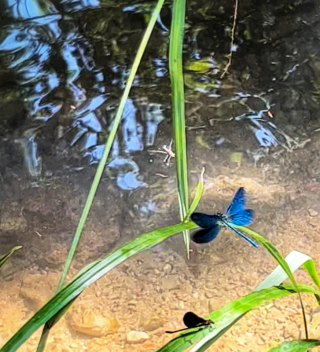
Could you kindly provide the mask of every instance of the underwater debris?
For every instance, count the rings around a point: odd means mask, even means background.
[[[139,168],[137,164],[133,160],[121,158],[117,158],[106,165],[110,169],[116,169],[117,173],[117,183],[120,188],[124,190],[133,190],[141,187],[145,187],[147,184],[137,179],[139,175]]]
[[[164,150],[148,150],[149,153],[155,153],[166,154],[166,156],[164,160],[162,161],[168,166],[170,163],[171,158],[175,157],[175,153],[172,150],[172,146],[173,140],[171,139],[170,143],[167,147],[167,145],[163,145],[162,148]]]

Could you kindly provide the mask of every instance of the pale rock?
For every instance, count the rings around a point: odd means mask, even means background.
[[[144,332],[134,331],[130,331],[127,335],[127,341],[128,343],[137,344],[142,343],[149,339],[149,338],[148,334]]]
[[[145,331],[153,331],[163,326],[164,322],[164,319],[157,314],[156,312],[150,313],[147,312],[147,313],[141,315],[140,322],[140,328]]]
[[[312,217],[314,217],[318,215],[318,212],[316,210],[312,209],[308,209],[309,215]]]
[[[161,287],[165,290],[171,290],[178,289],[180,285],[179,278],[179,276],[177,275],[168,275],[162,278]]]
[[[102,308],[95,305],[90,305],[87,301],[83,301],[75,304],[70,313],[68,313],[68,321],[73,330],[77,332],[96,337],[100,337],[108,335],[118,331],[119,327],[117,320],[113,317],[109,315],[105,315]]]
[[[163,268],[163,272],[167,274],[169,274],[172,270],[172,266],[171,265],[167,263]]]

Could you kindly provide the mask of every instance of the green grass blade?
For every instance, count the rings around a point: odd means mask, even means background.
[[[294,276],[290,269],[290,267],[276,247],[273,246],[269,241],[259,234],[252,230],[248,228],[239,226],[233,226],[235,227],[241,231],[247,234],[254,239],[263,246],[274,259],[275,259],[285,272],[293,285],[297,288],[297,284]],[[298,291],[298,295],[301,306],[302,313],[304,324],[306,339],[308,339],[308,332],[306,318],[304,308],[301,297],[300,293]]]
[[[0,268],[4,265],[7,260],[11,257],[14,252],[22,248],[22,246],[16,246],[12,248],[7,254],[0,258]]]
[[[205,169],[203,168],[201,173],[199,182],[198,183],[194,199],[190,207],[187,212],[185,219],[187,221],[188,221],[190,216],[194,211],[197,207],[199,203],[202,196],[203,191],[204,187],[203,174],[204,176]]]
[[[240,231],[245,233],[246,234],[247,234],[254,239],[267,250],[270,255],[277,261],[284,271],[290,280],[293,285],[296,285],[296,281],[293,274],[290,269],[290,267],[276,247],[275,247],[266,239],[262,236],[256,232],[248,228],[240,226],[236,226],[232,225]]]
[[[189,352],[196,352],[204,351],[230,328],[243,316],[247,313],[245,312],[241,313],[240,311],[238,315],[235,316],[234,320],[225,326],[218,332],[214,332],[211,337],[199,336],[199,343]],[[292,251],[285,259],[291,271],[293,272],[306,263],[312,262],[314,264],[309,267],[312,267],[312,272],[311,277],[318,277],[313,260],[309,257],[301,253],[296,251]],[[279,286],[284,280],[288,278],[287,274],[284,271],[280,265],[256,288],[256,291],[264,290],[269,289],[275,286]],[[314,290],[315,297],[319,305],[320,301],[319,291]],[[173,340],[167,345],[170,347],[174,340]],[[166,350],[160,350],[161,352],[171,350],[170,349]],[[186,346],[188,343],[190,347],[190,342],[186,342]],[[183,345],[183,340],[179,342]],[[297,292],[296,288],[293,292]],[[210,317],[206,317],[207,319],[211,319]],[[217,327],[217,324],[213,325]]]
[[[220,331],[219,332],[219,333],[215,335],[213,339],[209,339],[208,341],[205,337],[204,343],[200,344],[199,346],[197,345],[189,352],[193,351],[202,352],[206,350],[218,339],[224,334],[235,324],[247,313],[244,313],[237,318],[230,324]]]
[[[285,259],[291,271],[291,272],[295,272],[299,267],[304,266],[309,275],[317,287],[320,288],[319,282],[319,278],[315,266],[314,261],[308,256],[300,252],[296,251],[292,251]],[[286,280],[288,276],[280,265],[257,287],[256,291],[257,290],[263,289],[274,285],[278,285]]]
[[[165,0],[159,0],[153,12],[146,30],[141,42],[132,67],[125,89],[123,93],[110,135],[108,137],[103,155],[100,161],[90,190],[74,237],[63,271],[61,278],[58,285],[58,290],[60,290],[64,282],[71,264],[74,254],[90,209],[106,163],[111,148],[119,125],[120,124],[125,104],[129,95],[130,90],[136,73],[148,42],[154,26],[159,14]]]
[[[287,296],[299,292],[317,294],[319,293],[313,287],[306,285],[298,285],[298,292],[293,285],[284,285],[253,292],[234,301],[226,305],[222,308],[213,312],[204,319],[211,319],[215,324],[212,325],[197,332],[186,332],[181,334],[177,337],[158,350],[157,352],[179,352],[183,351],[191,346],[201,340],[202,342],[192,348],[191,352],[205,351],[201,348],[205,345],[207,348],[214,342],[228,329],[244,315],[249,311],[262,305],[269,301]]]
[[[37,352],[43,351],[45,348],[48,336],[49,336],[50,330],[63,316],[69,309],[74,302],[78,297],[77,295],[75,298],[66,305],[56,314],[48,321],[46,323],[42,332],[39,343],[38,342]]]
[[[70,308],[74,302],[79,296],[80,295],[78,295],[60,310],[59,310],[57,314],[54,315],[51,319],[47,321],[45,325],[48,330],[50,330],[64,315]]]
[[[310,340],[303,340],[289,341],[281,343],[280,345],[273,348],[268,351],[270,352],[305,352],[315,347],[320,346],[320,340],[314,340],[308,339]]]
[[[81,293],[87,287],[116,266],[137,253],[152,247],[158,244],[167,238],[183,231],[193,229],[197,227],[193,222],[186,222],[160,229],[144,234],[125,244],[118,249],[109,254],[104,258],[89,265],[85,268],[81,270],[81,273],[77,275],[66,285],[35,314],[0,350],[2,352],[11,352],[15,351],[41,326],[47,322],[52,318]]]
[[[177,183],[180,211],[180,216],[181,220],[185,219],[188,211],[188,185],[186,145],[185,122],[184,89],[184,84],[182,64],[182,57],[185,15],[185,0],[174,0],[173,6],[169,51],[169,67],[172,92],[172,110],[174,134],[177,177]],[[189,258],[190,242],[189,232],[185,231],[184,234],[184,241],[186,246],[188,259]]]
[[[305,261],[304,265],[303,265],[305,269],[308,273],[310,277],[314,283],[318,288],[320,291],[320,282],[318,274],[316,269],[315,264],[312,258],[309,257],[310,259],[306,261]]]

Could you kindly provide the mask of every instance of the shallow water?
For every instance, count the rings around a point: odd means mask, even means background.
[[[107,1],[70,1],[38,2],[42,7],[29,7],[37,2],[20,2],[16,8],[11,1],[1,3],[0,68],[0,173],[1,181],[0,256],[18,244],[23,246],[0,271],[0,345],[4,344],[54,293],[75,230],[116,111],[134,54],[144,30],[148,6]],[[287,1],[262,4],[258,1],[240,2],[235,39],[236,49],[229,72],[222,81],[219,77],[227,62],[234,1],[218,1],[213,4],[202,1],[188,3],[188,18],[185,36],[186,114],[189,181],[192,196],[203,166],[205,166],[205,191],[198,210],[210,213],[223,211],[238,187],[244,186],[248,195],[248,207],[256,210],[256,219],[250,227],[269,239],[286,257],[293,249],[308,254],[320,265],[320,192],[318,95],[319,79],[319,4],[312,0]],[[69,313],[53,328],[48,341],[47,351],[155,351],[172,338],[164,331],[183,328],[182,315],[191,310],[202,317],[255,289],[277,265],[262,248],[255,250],[226,229],[209,245],[202,247],[192,245],[191,259],[187,261],[182,235],[176,235],[153,248],[125,261],[83,292]],[[142,233],[179,222],[179,212],[175,174],[175,158],[164,161],[172,136],[167,53],[170,10],[167,5],[161,14],[127,103],[122,123],[81,239],[70,277],[86,264],[97,259]],[[264,351],[281,341],[304,337],[299,303],[295,296],[267,304],[249,313],[212,346],[208,351]],[[303,295],[311,338],[319,338],[320,313],[313,296]],[[136,344],[129,343],[127,334],[133,331],[146,332],[145,339]],[[35,350],[39,336],[37,331],[20,350]],[[311,283],[306,274],[300,269],[297,274],[298,282]]]

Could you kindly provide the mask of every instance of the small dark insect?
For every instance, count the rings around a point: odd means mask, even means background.
[[[190,217],[192,221],[202,228],[202,229],[193,234],[191,238],[195,243],[208,243],[214,240],[217,236],[222,226],[223,227],[227,227],[233,231],[248,243],[258,249],[258,244],[252,239],[242,233],[232,225],[241,226],[247,226],[253,221],[254,213],[253,209],[246,209],[246,193],[244,188],[240,187],[235,194],[233,199],[224,214],[219,213],[211,215],[203,214],[205,213],[194,212]]]
[[[184,315],[183,320],[184,324],[188,327],[186,328],[174,331],[166,331],[166,333],[174,333],[187,330],[192,328],[208,326],[209,325],[214,324],[214,322],[210,320],[206,320],[196,315],[196,314],[192,312],[188,312]]]

